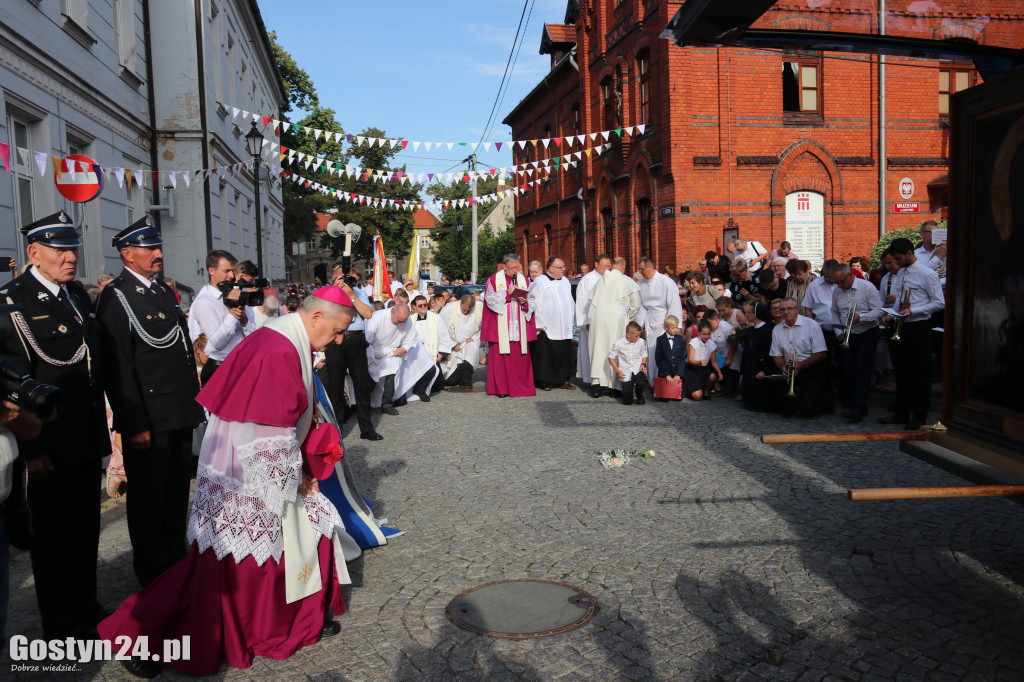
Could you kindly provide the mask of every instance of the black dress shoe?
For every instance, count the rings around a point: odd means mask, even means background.
[[[336,635],[340,632],[341,628],[340,624],[334,620],[329,620],[324,623],[321,634],[322,637],[330,637]]]
[[[430,402],[430,398],[427,394],[423,393],[415,393],[416,397],[422,402]]]
[[[636,404],[639,405],[643,405],[647,404],[645,398],[641,395],[642,396],[637,396],[636,400]]]
[[[876,418],[876,422],[880,424],[892,425],[893,424],[904,424],[908,421],[906,417],[902,416],[892,415]]]
[[[378,441],[383,440],[383,436],[376,432],[377,431],[373,431],[364,434],[360,434],[360,439],[374,441]]]
[[[121,661],[122,667],[130,674],[137,677],[148,679],[152,679],[159,675],[161,671],[161,667],[159,663],[151,660],[145,660],[133,657],[126,660]]]
[[[505,398],[509,397],[509,394],[497,394],[497,397],[500,398]]]
[[[400,414],[399,411],[392,406],[388,406],[386,407],[382,407],[382,413],[394,416],[398,416]]]

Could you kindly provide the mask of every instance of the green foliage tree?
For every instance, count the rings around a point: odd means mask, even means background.
[[[472,206],[465,206],[458,208],[453,203],[450,207],[442,210],[440,218],[441,226],[436,228],[435,237],[438,246],[433,251],[434,264],[450,278],[468,280],[471,273],[472,257],[471,227],[472,223]],[[431,199],[438,202],[453,202],[471,197],[472,189],[470,184],[462,181],[449,185],[438,182],[428,187],[427,192]],[[494,270],[494,263],[490,262],[490,254],[485,254],[483,250],[485,242],[495,237],[484,230],[480,230],[478,245],[478,264],[481,270],[478,281],[482,281],[484,269],[489,267],[492,275]],[[478,179],[477,184],[477,195],[485,195],[495,192],[498,183],[497,179]],[[490,204],[478,205],[478,219],[482,218]],[[462,231],[457,230],[460,224],[464,227]]]
[[[382,205],[358,204],[347,201],[339,201],[336,218],[344,223],[352,222],[362,226],[362,237],[353,247],[353,259],[371,259],[372,236],[379,235],[382,239],[386,254],[394,256],[396,260],[408,255],[412,245],[413,231],[413,212],[401,207],[386,208]],[[336,186],[342,191],[374,198],[400,200],[406,203],[418,202],[422,183],[407,185],[396,180],[381,182],[361,174],[356,178],[346,176],[338,181]],[[406,166],[392,166],[393,159],[400,149],[386,146],[356,145],[354,139],[347,151],[346,158],[349,165],[370,169],[405,173]],[[370,127],[358,135],[369,137],[382,138],[388,137],[385,131]],[[344,250],[344,238],[331,239],[333,255],[339,256]]]
[[[870,268],[873,269],[880,265],[882,253],[888,248],[892,241],[898,238],[905,238],[910,240],[916,248],[922,244],[923,238],[920,233],[920,224],[917,226],[909,226],[892,230],[888,232],[873,246],[870,257]],[[939,228],[947,228],[947,219],[943,219],[937,222]],[[933,220],[929,218],[922,222]]]

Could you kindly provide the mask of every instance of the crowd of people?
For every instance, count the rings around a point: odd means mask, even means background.
[[[736,397],[747,409],[813,416],[833,409],[837,392],[851,422],[865,418],[873,376],[895,383],[891,413],[877,421],[917,429],[928,419],[933,325],[944,306],[945,247],[931,244],[932,223],[922,225],[923,247],[895,238],[885,252],[880,272],[863,273],[863,259],[825,261],[819,276],[784,243],[770,252],[757,241],[731,243],[724,254],[709,252],[697,271],[660,273],[650,257],[641,257],[631,276],[625,259],[602,254],[573,282],[560,255],[524,267],[518,255],[508,254],[481,290],[453,299],[449,288],[403,279],[382,290],[362,285],[360,272],[337,263],[326,286],[291,284],[270,288],[256,265],[215,249],[206,258],[208,280],[185,314],[173,282],[161,278],[163,240],[147,218],[125,228],[111,240],[125,267],[119,275],[103,275],[91,291],[75,282],[80,235],[63,211],[21,228],[28,243],[26,269],[2,289],[11,326],[0,350],[8,374],[27,375],[61,390],[49,413],[9,401],[0,405],[0,507],[10,523],[0,523],[0,543],[29,549],[45,639],[126,637],[134,643],[124,667],[135,676],[155,677],[161,666],[149,656],[166,640],[192,636],[192,660],[171,663],[190,674],[212,674],[223,663],[248,668],[254,656],[284,657],[341,629],[333,617],[345,610],[340,587],[350,582],[346,562],[398,535],[359,493],[343,454],[342,424],[355,415],[360,438],[380,442],[373,410],[390,419],[410,403],[473,390],[474,374],[484,366],[486,393],[501,398],[532,396],[541,391],[586,389],[588,396],[644,405],[648,397],[702,401],[721,395]],[[115,497],[130,480],[127,515],[135,575],[141,588],[110,613],[96,599],[100,512],[95,483],[108,454],[107,491]],[[196,480],[191,512],[188,506],[191,477]],[[6,615],[6,577],[0,611]]]

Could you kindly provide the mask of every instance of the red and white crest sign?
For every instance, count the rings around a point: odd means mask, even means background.
[[[95,161],[84,155],[73,154],[60,161],[62,168],[54,173],[54,182],[59,193],[67,199],[73,202],[86,202],[98,196],[102,188],[102,175],[97,172],[98,167]]]

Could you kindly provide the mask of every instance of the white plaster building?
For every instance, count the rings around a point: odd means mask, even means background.
[[[210,249],[223,248],[242,259],[256,260],[254,175],[248,170],[171,187],[164,173],[157,189],[149,171],[181,171],[217,168],[248,160],[244,137],[249,125],[231,117],[218,101],[261,113],[276,112],[286,99],[256,0],[5,0],[0,9],[0,141],[11,146],[11,171],[0,178],[0,260],[13,255],[24,265],[24,241],[16,227],[64,208],[84,232],[78,278],[93,283],[100,272],[120,272],[120,262],[110,238],[155,205],[174,208],[152,211],[165,239],[165,274],[196,289],[206,281],[204,259]],[[52,165],[41,174],[31,151],[59,157],[83,153],[101,165],[146,170],[145,186],[120,187],[113,177],[106,181],[99,197],[82,205],[64,200],[54,187]],[[279,178],[261,182],[264,270],[272,279],[284,278],[283,208]]]

